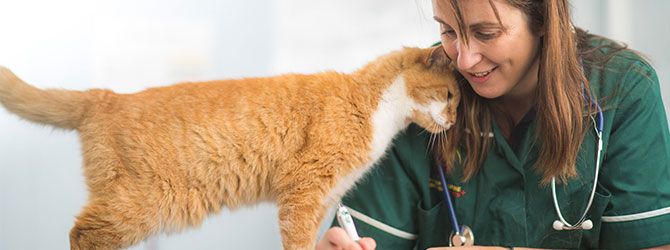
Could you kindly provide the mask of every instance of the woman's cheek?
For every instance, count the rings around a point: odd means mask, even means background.
[[[447,55],[452,61],[457,60],[458,54],[457,50],[456,50],[455,46],[452,45],[444,46],[444,40],[443,43],[443,48],[444,48]]]

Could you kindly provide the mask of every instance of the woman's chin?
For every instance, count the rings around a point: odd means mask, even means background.
[[[499,90],[492,88],[479,88],[473,87],[473,89],[477,95],[483,98],[490,99],[494,99],[499,97],[503,95]]]

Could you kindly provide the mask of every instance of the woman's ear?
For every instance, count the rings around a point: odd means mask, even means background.
[[[433,65],[437,65],[441,67],[446,66],[451,62],[451,61],[447,55],[442,45],[438,45],[431,48],[430,47],[430,52],[426,58],[424,59],[424,63],[427,67],[431,67]]]

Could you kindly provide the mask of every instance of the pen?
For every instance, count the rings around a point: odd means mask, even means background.
[[[339,225],[343,228],[354,241],[358,242],[360,239],[355,227],[353,220],[347,208],[340,203],[338,203],[338,209],[336,214]]]

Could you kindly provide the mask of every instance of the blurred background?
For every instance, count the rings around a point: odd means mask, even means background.
[[[274,75],[284,73],[312,73],[327,70],[350,72],[380,55],[403,46],[427,46],[439,40],[438,26],[433,20],[429,0],[255,0],[243,1],[221,0],[62,0],[58,1],[36,0],[8,1],[0,2],[0,64],[8,67],[29,83],[42,88],[65,88],[69,89],[108,88],[121,93],[135,92],[150,87],[185,81]],[[0,249],[69,249],[68,233],[87,196],[81,169],[80,143],[75,132],[55,130],[23,121],[0,107]],[[649,57],[659,76],[667,111],[670,103],[670,89],[665,84],[670,78],[670,33],[667,26],[670,17],[660,10],[670,9],[670,0],[591,0],[587,1],[572,1],[575,24],[594,33],[607,36],[625,43]],[[281,249],[275,206],[270,203],[209,216],[202,227],[179,233],[157,235],[130,249],[142,250],[187,249]],[[329,217],[322,230],[331,222]]]

